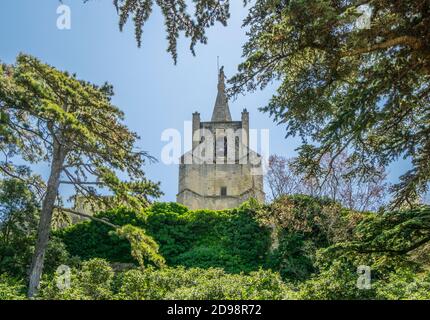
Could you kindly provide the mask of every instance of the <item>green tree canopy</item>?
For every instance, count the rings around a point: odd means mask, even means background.
[[[300,135],[305,143],[300,149],[299,165],[310,175],[318,175],[320,159],[328,153],[333,160],[344,151],[352,150],[348,160],[351,164],[350,173],[364,175],[379,165],[384,166],[401,157],[412,158],[412,168],[401,177],[401,182],[395,186],[395,204],[412,203],[427,190],[430,179],[430,109],[429,105],[430,89],[429,83],[430,71],[430,0],[393,1],[389,0],[373,1],[350,0],[346,1],[318,0],[314,1],[292,0],[258,0],[252,7],[243,25],[249,30],[243,53],[245,60],[239,67],[239,71],[231,80],[233,94],[264,88],[274,80],[278,85],[277,92],[262,110],[269,113],[278,123],[287,124],[287,136]],[[359,19],[363,18],[362,10],[367,10],[370,23],[358,24]]]
[[[53,212],[55,208],[60,209],[59,185],[64,183],[73,185],[77,193],[97,205],[101,204],[107,207],[123,204],[140,210],[149,203],[149,197],[156,197],[160,195],[158,185],[147,180],[141,167],[149,157],[147,153],[135,149],[135,142],[139,138],[122,123],[123,113],[110,102],[113,92],[111,85],[97,86],[78,79],[74,76],[43,63],[33,57],[21,54],[14,65],[3,65],[0,70],[0,103],[5,121],[4,127],[10,132],[0,144],[0,149],[5,156],[0,165],[3,173],[18,173],[10,158],[17,155],[29,163],[50,162],[50,172],[43,197],[38,234],[38,238],[30,276],[29,295],[35,293],[43,268],[44,256],[50,233]],[[100,197],[101,188],[112,190],[113,196],[108,198]],[[118,178],[118,172],[122,172],[132,180],[126,183]]]
[[[336,244],[333,249],[346,249],[350,251],[364,253],[382,253],[401,256],[410,253],[423,246],[430,243],[430,206],[422,206],[411,210],[407,210],[388,212],[382,214],[370,215],[365,219],[356,227],[354,237],[350,242]]]

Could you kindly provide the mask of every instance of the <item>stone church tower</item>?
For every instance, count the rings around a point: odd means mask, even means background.
[[[232,121],[225,89],[225,78],[223,68],[221,68],[218,78],[218,92],[211,120],[207,122],[201,121],[199,112],[193,113],[192,126],[193,137],[192,150],[182,155],[179,170],[179,190],[177,196],[177,201],[191,209],[213,209],[217,210],[238,207],[246,200],[252,197],[262,202],[266,199],[263,189],[263,178],[261,156],[249,148],[249,113],[244,109],[242,113],[241,121]]]

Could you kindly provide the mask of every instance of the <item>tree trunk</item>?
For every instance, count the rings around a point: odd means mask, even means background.
[[[44,258],[49,239],[51,228],[51,222],[56,198],[58,193],[60,177],[66,154],[65,150],[63,148],[54,138],[53,151],[51,165],[51,170],[44,199],[42,205],[38,230],[37,241],[30,271],[29,281],[28,296],[30,298],[34,297],[37,293],[44,264]]]

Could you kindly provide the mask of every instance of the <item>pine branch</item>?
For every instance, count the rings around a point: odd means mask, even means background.
[[[59,207],[54,207],[57,209],[61,211],[67,212],[72,214],[91,219],[92,220],[102,223],[116,229],[120,228],[120,226],[113,224],[108,221],[104,219],[102,219],[86,214],[72,209]]]

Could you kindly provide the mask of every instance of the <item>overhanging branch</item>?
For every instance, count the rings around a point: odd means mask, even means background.
[[[59,207],[55,207],[56,209],[70,213],[76,215],[83,217],[88,218],[95,221],[102,223],[116,229],[120,228],[120,226],[113,224],[108,221],[104,219],[99,218],[83,213],[72,209]]]
[[[372,52],[377,50],[386,49],[398,45],[405,45],[410,47],[415,50],[421,49],[422,45],[422,41],[416,37],[408,36],[398,36],[400,37],[393,38],[381,43],[370,46],[366,48],[362,48],[354,50],[340,53],[342,57],[347,57],[367,53]]]

